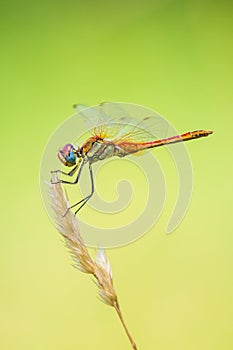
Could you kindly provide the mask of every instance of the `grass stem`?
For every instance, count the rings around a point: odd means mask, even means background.
[[[137,350],[137,348],[136,344],[133,339],[126,325],[121,311],[120,308],[118,301],[116,301],[116,303],[114,305],[115,310],[116,310],[122,324],[125,331],[132,346],[132,349]]]

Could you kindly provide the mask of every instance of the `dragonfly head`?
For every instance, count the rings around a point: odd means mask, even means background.
[[[79,157],[80,156],[79,151],[79,147],[75,148],[74,145],[70,144],[66,144],[63,148],[59,149],[58,156],[59,160],[66,166],[70,167],[75,165],[76,163],[77,157]]]

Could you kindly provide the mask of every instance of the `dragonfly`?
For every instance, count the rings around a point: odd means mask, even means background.
[[[201,138],[209,136],[214,131],[199,130],[188,132],[173,136],[160,138],[155,138],[153,128],[155,125],[160,123],[159,129],[161,130],[156,134],[164,134],[164,129],[168,126],[161,116],[158,122],[148,114],[139,121],[124,111],[120,104],[113,104],[109,103],[110,108],[110,112],[104,112],[103,107],[108,103],[104,102],[96,107],[88,107],[81,105],[74,105],[79,114],[83,115],[86,120],[87,124],[91,125],[89,130],[91,134],[79,147],[71,143],[66,144],[58,150],[57,156],[63,165],[71,170],[67,172],[59,169],[51,172],[69,177],[76,175],[73,181],[59,179],[51,180],[52,184],[56,184],[60,183],[65,184],[74,185],[78,183],[80,179],[84,165],[88,163],[91,182],[91,190],[90,194],[68,208],[64,215],[65,216],[69,210],[76,207],[75,216],[80,210],[90,199],[93,195],[95,190],[92,166],[93,163],[113,157],[118,157],[122,158],[131,155],[139,155],[146,151],[154,148]],[[115,113],[111,116],[111,108],[118,111],[117,118]]]

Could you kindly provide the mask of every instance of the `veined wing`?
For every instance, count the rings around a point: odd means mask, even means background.
[[[166,120],[154,112],[144,108],[144,107],[127,103],[114,103],[106,102],[93,107],[87,107],[83,105],[77,105],[76,108],[79,114],[84,117],[87,127],[93,135],[95,135],[101,138],[110,140],[117,144],[124,142],[129,142],[133,143],[146,142],[154,140],[157,138],[164,138],[167,134],[168,124]]]

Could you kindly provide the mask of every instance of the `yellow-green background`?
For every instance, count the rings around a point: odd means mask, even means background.
[[[212,349],[233,349],[232,324],[233,319],[232,300],[233,235],[232,224],[232,59],[232,3],[228,1],[111,1],[5,1],[0,2],[1,54],[1,230],[0,253],[1,270],[0,281],[0,348],[6,350],[131,349],[114,310],[100,303],[96,296],[96,287],[89,277],[70,267],[70,259],[55,229],[48,219],[41,202],[38,179],[41,155],[48,138],[59,123],[72,114],[72,103],[79,102],[91,105],[103,100],[133,102],[155,109],[167,118],[182,132],[200,128],[213,129],[216,133],[207,139],[187,144],[193,164],[195,180],[191,205],[183,222],[172,235],[166,236],[164,230],[175,199],[177,184],[173,177],[175,173],[169,159],[165,166],[168,182],[168,195],[165,210],[158,224],[143,238],[128,246],[108,251],[111,262],[115,284],[126,321],[140,349]]]

